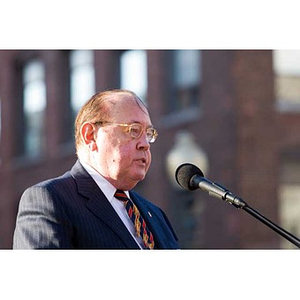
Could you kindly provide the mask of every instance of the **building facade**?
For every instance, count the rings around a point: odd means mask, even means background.
[[[300,135],[298,131],[300,124],[300,94],[298,80],[300,61],[293,61],[299,68],[293,71],[283,68],[282,57],[273,50],[71,50],[0,50],[0,61],[1,141],[0,148],[0,249],[11,248],[16,215],[20,196],[27,187],[39,181],[62,174],[72,166],[76,159],[73,134],[73,122],[79,108],[94,92],[114,88],[128,88],[136,92],[147,103],[152,121],[159,133],[158,139],[152,146],[153,162],[146,179],[136,187],[139,192],[166,211],[179,237],[182,249],[271,249],[295,247],[279,237],[276,233],[248,214],[201,191],[188,192],[174,186],[167,170],[168,156],[184,133],[188,133],[197,147],[202,149],[208,160],[207,177],[222,184],[241,197],[252,207],[271,220],[296,235],[300,235],[299,221],[300,215]]]

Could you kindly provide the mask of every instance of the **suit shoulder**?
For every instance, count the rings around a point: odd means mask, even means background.
[[[42,181],[31,186],[26,189],[23,194],[22,197],[23,198],[29,195],[40,193],[45,194],[57,194],[74,188],[75,184],[74,180],[68,171],[65,174],[58,177],[53,178]]]
[[[34,188],[35,187],[49,188],[51,188],[49,189],[58,187],[63,186],[66,184],[71,184],[74,180],[69,171],[64,174],[60,176],[53,178],[48,179],[35,184],[35,185],[31,186]]]

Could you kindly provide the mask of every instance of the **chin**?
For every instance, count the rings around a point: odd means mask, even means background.
[[[136,184],[141,181],[144,180],[146,174],[135,174],[137,175],[132,177],[133,179],[136,183]]]
[[[144,180],[145,176],[146,175],[142,176],[135,177],[136,182],[140,182],[140,181]]]

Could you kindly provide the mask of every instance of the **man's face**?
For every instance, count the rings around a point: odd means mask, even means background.
[[[97,148],[93,153],[94,166],[101,175],[103,176],[117,188],[125,190],[132,189],[139,181],[143,180],[149,168],[151,161],[150,145],[146,138],[145,129],[152,126],[150,118],[145,108],[140,107],[132,97],[127,95],[122,95],[122,101],[117,101],[113,104],[109,104],[111,109],[109,120],[112,124],[102,126],[98,129],[96,142]],[[144,130],[141,136],[137,139],[133,139],[126,130],[126,127],[116,125],[116,123],[129,124],[136,123],[141,124]]]

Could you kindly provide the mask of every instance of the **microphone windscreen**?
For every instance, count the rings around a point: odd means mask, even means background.
[[[198,175],[202,177],[204,177],[203,173],[202,172],[199,168],[192,164],[188,163],[184,163],[178,167],[175,173],[176,180],[181,187],[188,190],[194,190],[198,188],[199,187],[192,186],[191,183],[191,179],[194,175]]]

